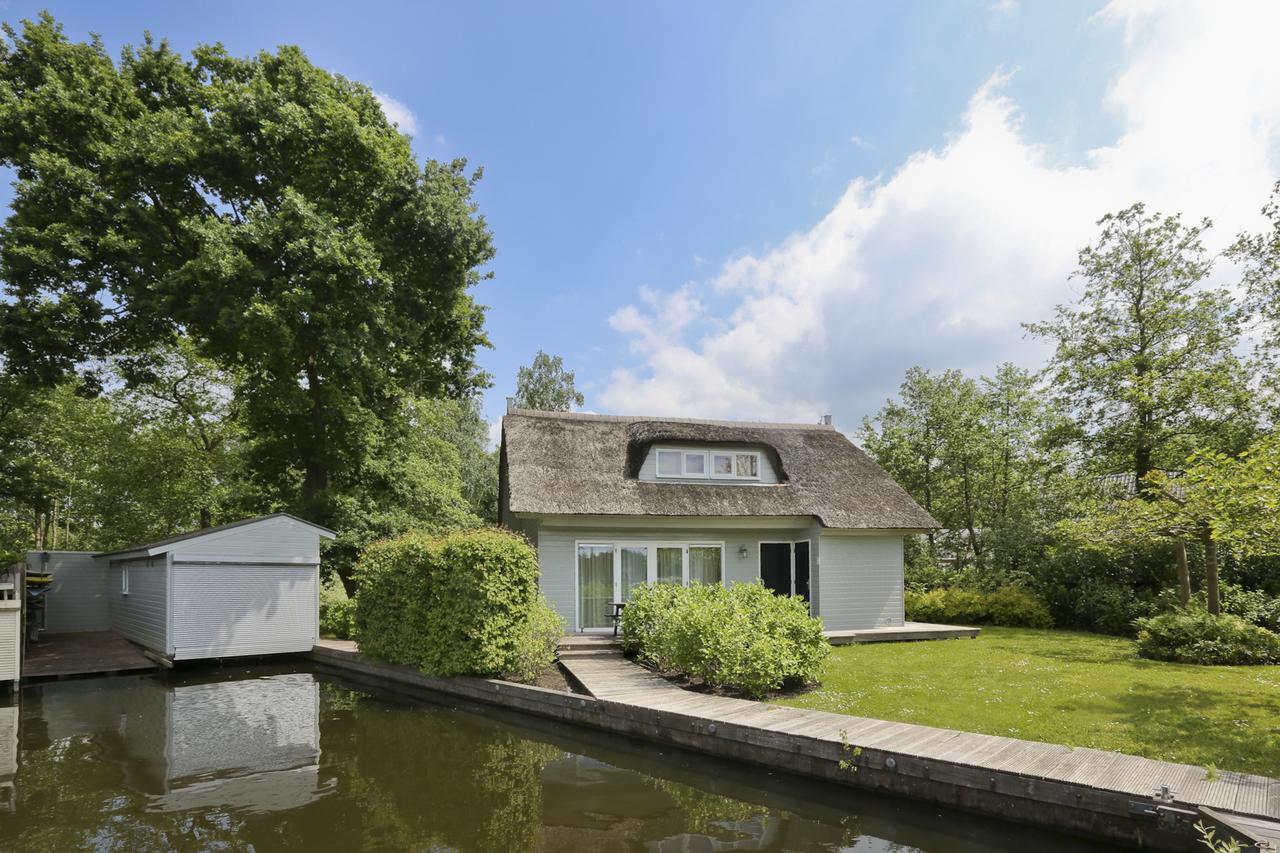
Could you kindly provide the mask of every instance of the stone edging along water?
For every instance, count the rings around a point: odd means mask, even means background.
[[[412,695],[443,695],[494,705],[576,725],[648,740],[838,784],[914,798],[1005,819],[1150,850],[1187,851],[1204,850],[1192,825],[1206,816],[1193,804],[1136,795],[1100,783],[1080,784],[968,763],[942,761],[905,752],[858,745],[830,722],[840,716],[743,702],[744,713],[712,715],[725,706],[714,697],[690,693],[677,711],[647,707],[620,699],[614,701],[492,679],[431,677],[412,668],[370,660],[354,650],[317,646],[311,654],[312,660],[355,681]],[[765,712],[785,712],[795,720],[762,728],[746,720]],[[1007,750],[1022,742],[1000,737]],[[1106,755],[1095,750],[1076,750],[1083,756]],[[1280,781],[1272,780],[1279,798]],[[1151,779],[1152,790],[1162,782]],[[859,720],[849,717],[850,729]]]

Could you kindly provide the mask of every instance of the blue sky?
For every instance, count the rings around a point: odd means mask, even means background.
[[[1274,65],[1253,10],[1226,16],[1123,0],[1108,7],[1086,2],[742,3],[349,4],[313,3],[6,3],[0,13],[10,23],[48,7],[76,39],[97,31],[113,51],[149,30],[185,52],[199,42],[221,41],[236,54],[298,43],[319,66],[363,82],[392,100],[421,157],[465,157],[486,171],[477,199],[496,236],[494,278],[479,289],[494,346],[479,361],[496,378],[485,408],[495,418],[520,366],[540,348],[565,356],[594,410],[810,420],[828,411],[849,431],[893,391],[910,363],[988,372],[1006,357],[1036,366],[1044,350],[1023,338],[1019,325],[1067,298],[1071,259],[1100,214],[1137,198],[1247,228],[1277,174]],[[1217,158],[1161,143],[1190,112],[1232,138]],[[1213,80],[1181,80],[1177,68],[1223,66],[1214,50],[1233,57]],[[1214,90],[1251,73],[1250,89],[1216,101]]]

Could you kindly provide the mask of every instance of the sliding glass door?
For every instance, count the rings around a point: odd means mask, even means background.
[[[649,548],[645,546],[629,546],[619,547],[620,565],[620,600],[625,603],[630,600],[632,591],[635,587],[649,582]]]
[[[683,546],[656,546],[656,560],[657,564],[656,579],[658,583],[684,584],[684,570],[683,566],[684,552]]]
[[[614,605],[629,601],[635,588],[643,584],[657,582],[683,584],[696,583],[723,584],[723,545],[719,543],[577,543],[577,589],[578,631],[612,630]]]
[[[718,546],[689,546],[687,550],[688,562],[688,583],[717,584],[722,583],[722,548]]]
[[[610,616],[611,606],[614,599],[614,545],[584,544],[577,548],[578,578],[578,607],[579,629],[585,631],[612,628]]]

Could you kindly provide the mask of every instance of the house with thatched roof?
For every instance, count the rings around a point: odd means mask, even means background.
[[[645,582],[720,583],[761,582],[778,593],[803,596],[831,632],[903,625],[903,538],[939,526],[890,476],[824,418],[820,424],[758,423],[512,410],[503,419],[500,458],[500,521],[528,537],[538,550],[542,591],[573,632],[611,630],[615,605],[626,601],[632,588]]]

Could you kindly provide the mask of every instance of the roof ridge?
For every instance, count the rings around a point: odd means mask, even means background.
[[[791,422],[752,421],[633,415],[614,415],[597,413],[548,411],[527,409],[515,409],[507,413],[503,417],[527,417],[545,419],[577,420],[634,424],[639,423],[663,423],[780,429],[838,431],[833,424],[820,423],[806,424]]]

